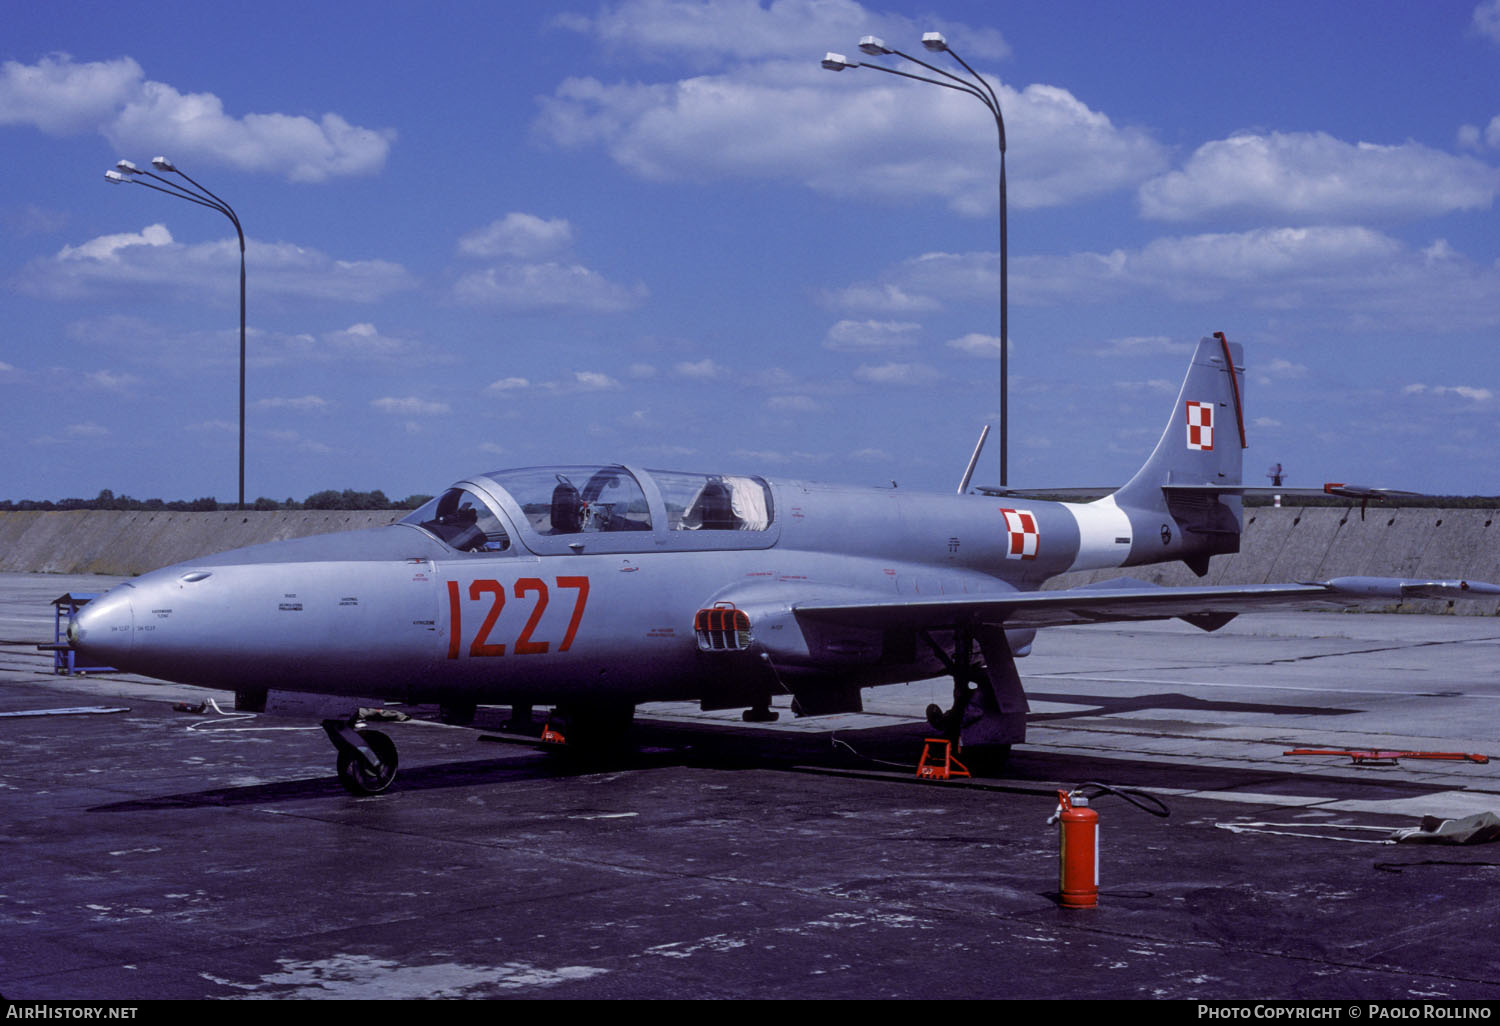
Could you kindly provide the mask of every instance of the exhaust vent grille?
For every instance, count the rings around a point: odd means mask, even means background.
[[[728,605],[717,605],[712,608],[699,610],[695,617],[695,631],[699,649],[703,651],[736,651],[748,649],[751,643],[750,622],[747,613]]]

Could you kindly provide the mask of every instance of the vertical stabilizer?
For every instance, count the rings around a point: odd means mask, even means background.
[[[1181,559],[1200,576],[1206,573],[1210,555],[1238,551],[1242,516],[1238,489],[1242,484],[1242,451],[1245,446],[1242,349],[1219,334],[1200,340],[1168,421],[1154,452],[1134,477],[1109,498],[1131,516],[1136,542],[1127,564],[1134,564]]]

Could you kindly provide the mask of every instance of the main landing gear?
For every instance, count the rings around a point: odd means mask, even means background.
[[[554,738],[560,737],[563,742],[552,750],[562,755],[586,762],[607,762],[627,752],[635,710],[633,702],[568,702],[560,703],[549,716],[547,730]]]
[[[960,625],[953,631],[953,651],[951,655],[925,630],[921,635],[954,679],[953,707],[946,711],[934,703],[926,709],[928,723],[944,737],[958,745],[966,764],[977,770],[999,770],[1008,761],[1012,745],[1026,741],[1026,713],[1030,710],[1014,660],[1014,654],[1004,629],[996,625]],[[976,660],[974,649],[977,640],[982,658]]]
[[[352,718],[346,720],[326,719],[321,724],[337,751],[336,764],[338,778],[342,786],[352,794],[363,796],[377,794],[387,789],[395,777],[398,763],[396,744],[384,733],[378,730],[356,728],[357,719]]]

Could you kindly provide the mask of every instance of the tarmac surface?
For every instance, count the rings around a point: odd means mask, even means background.
[[[637,714],[639,753],[607,767],[578,767],[529,743],[421,719],[385,726],[401,750],[401,769],[390,792],[357,799],[340,789],[320,717],[350,712],[350,702],[272,693],[266,714],[234,713],[232,695],[109,673],[59,676],[35,643],[53,640],[52,598],[112,584],[104,578],[1,574],[0,599],[0,994],[9,999],[338,998],[1049,998],[1405,1000],[1500,1000],[1500,847],[1389,844],[1392,830],[1500,809],[1500,764],[1403,758],[1394,765],[1362,765],[1345,756],[1285,756],[1293,747],[1499,754],[1500,621],[1492,617],[1326,614],[1246,615],[1211,635],[1177,622],[1050,629],[1020,666],[1031,699],[1030,738],[1000,778],[942,783],[915,779],[926,703],[948,698],[947,680],[870,690],[863,713],[753,726],[688,705],[647,705]],[[1101,900],[1094,910],[1062,910],[1057,901],[1056,791],[1092,781],[1149,792],[1171,807],[1164,820],[1113,797],[1102,798]],[[505,715],[481,709],[481,729]]]

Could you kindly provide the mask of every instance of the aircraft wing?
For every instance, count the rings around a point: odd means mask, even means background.
[[[1126,577],[1071,589],[927,598],[909,600],[793,603],[798,618],[868,628],[944,629],[963,624],[1002,624],[1013,629],[1181,617],[1207,630],[1216,629],[1240,612],[1321,604],[1339,607],[1414,598],[1438,599],[1500,597],[1500,585],[1458,580],[1433,581],[1367,577],[1343,577],[1321,582],[1228,586],[1164,587]]]

